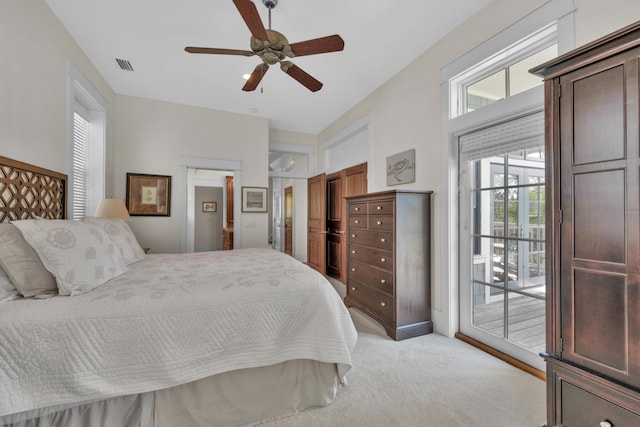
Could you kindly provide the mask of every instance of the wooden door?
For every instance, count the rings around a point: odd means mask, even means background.
[[[293,219],[293,188],[294,187],[290,186],[285,188],[284,192],[285,196],[284,205],[284,253],[285,253],[291,256],[293,255],[293,225],[292,227]]]
[[[324,173],[308,179],[308,217],[307,222],[308,226],[307,235],[307,240],[308,244],[307,249],[307,264],[312,268],[325,275],[326,267],[326,176]]]
[[[326,186],[327,204],[327,237],[326,248],[327,252],[326,261],[326,274],[340,280],[343,267],[343,254],[342,245],[344,229],[343,219],[344,175],[344,170],[327,176]]]
[[[347,209],[345,197],[363,194],[367,193],[367,164],[363,163],[337,172],[327,177],[327,260],[327,267],[326,274],[339,280],[346,284],[347,276],[346,266],[347,260],[346,215]]]

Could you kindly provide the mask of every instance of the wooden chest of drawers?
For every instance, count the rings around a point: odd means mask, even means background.
[[[550,417],[558,425],[570,427],[592,426],[601,427],[634,427],[640,425],[640,393],[565,362],[546,354],[548,387],[551,404],[548,409],[553,412]]]
[[[378,193],[347,197],[348,247],[348,259],[347,294],[344,301],[348,307],[355,307],[366,313],[380,323],[391,338],[399,340],[433,332],[431,319],[430,260],[430,199],[432,192],[402,191],[386,191]]]

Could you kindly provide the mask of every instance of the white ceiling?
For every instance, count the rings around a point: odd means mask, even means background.
[[[242,75],[251,72],[260,61],[258,57],[189,54],[184,51],[184,46],[197,46],[249,50],[250,33],[231,0],[45,0],[52,10],[116,93],[265,117],[272,128],[317,134],[411,62],[443,36],[492,0],[409,0],[395,1],[373,0],[281,0],[272,13],[272,28],[284,34],[291,43],[337,34],[345,40],[345,51],[295,58],[291,61],[325,84],[320,91],[313,93],[273,65],[262,81],[263,91],[244,92]],[[260,0],[254,0],[264,24],[268,29],[268,10]],[[114,58],[130,60],[134,72],[120,70]]]

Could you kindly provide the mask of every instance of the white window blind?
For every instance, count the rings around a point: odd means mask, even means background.
[[[73,188],[72,219],[79,219],[87,215],[87,205],[88,193],[87,189],[88,159],[88,121],[77,112],[74,112],[73,125],[73,163],[72,167],[73,179]]]
[[[544,145],[544,112],[537,112],[526,116],[460,136],[459,140],[460,160],[462,162],[485,158]]]

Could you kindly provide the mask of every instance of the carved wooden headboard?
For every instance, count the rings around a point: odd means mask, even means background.
[[[0,222],[7,222],[11,220],[28,219],[38,217],[49,219],[66,219],[66,199],[67,175],[42,168],[26,163],[0,156]]]

